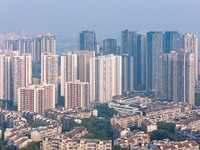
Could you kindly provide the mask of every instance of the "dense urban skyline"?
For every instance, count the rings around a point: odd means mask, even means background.
[[[66,150],[70,149],[85,150],[162,150],[169,149],[177,150],[184,149],[199,150],[200,144],[200,60],[198,38],[200,22],[198,16],[200,12],[198,7],[200,3],[196,0],[170,0],[166,1],[156,0],[75,0],[61,0],[57,1],[49,0],[35,1],[17,0],[8,0],[0,3],[0,16],[1,20],[0,29],[0,150],[9,150],[19,149],[28,150],[32,149],[37,150]]]

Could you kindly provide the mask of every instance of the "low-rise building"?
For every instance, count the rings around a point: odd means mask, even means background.
[[[26,136],[22,136],[24,137],[17,137],[9,141],[8,140],[8,145],[12,145],[17,147],[17,149],[20,149],[25,147],[30,143],[33,141]]]
[[[118,139],[114,140],[114,145],[118,145],[123,148],[136,149],[143,149],[141,148],[147,146],[150,142],[150,137],[147,133],[146,135],[143,131],[133,131],[133,133],[132,131],[128,137],[120,138],[116,138]]]
[[[52,119],[56,120],[61,121],[61,118],[64,116],[66,116],[79,119],[88,118],[90,118],[92,115],[98,117],[98,110],[91,108],[84,108],[86,109],[82,108],[68,109],[64,108],[66,109],[61,108],[63,109],[51,109],[45,110],[44,115],[46,117],[50,119]]]
[[[110,121],[113,126],[117,124],[118,124],[123,127],[126,128],[130,128],[134,126],[141,126],[141,121],[143,117],[143,116],[138,114],[135,114],[131,115],[117,115],[110,119]]]
[[[153,124],[149,121],[145,119],[145,120],[142,121],[141,126],[141,130],[145,131],[146,133],[151,132],[155,130],[157,130],[157,125],[155,124]]]
[[[5,139],[8,143],[8,145],[12,145],[17,147],[19,149],[26,147],[31,141],[32,143],[32,140],[28,138],[27,134],[31,132],[31,128],[29,124],[27,123],[24,125],[15,126],[14,128],[7,128],[5,132],[4,133],[4,141]]]
[[[72,131],[68,132],[65,133],[70,137],[70,136],[73,137],[79,138],[85,135],[87,131],[88,130],[84,127],[82,126],[78,127],[75,127]]]
[[[130,129],[128,128],[124,128],[118,124],[117,123],[114,127],[113,132],[113,139],[121,138],[129,136],[130,132]]]
[[[61,127],[59,126],[53,125],[50,125],[46,126],[41,126],[32,130],[31,133],[31,139],[36,142],[40,141],[42,137],[47,136],[52,136],[57,134],[61,134],[62,132]]]
[[[199,150],[199,144],[198,144],[194,141],[186,141],[188,140],[179,142],[171,141],[170,141],[168,139],[164,140],[156,141],[156,140],[151,142],[151,144],[147,146],[147,149],[154,150]]]
[[[138,108],[130,106],[129,104],[123,104],[111,102],[109,103],[108,104],[109,108],[111,108],[115,109],[118,113],[123,114],[130,114],[128,115],[135,114],[137,111],[138,113]]]
[[[66,116],[64,116],[61,118],[62,128],[63,131],[69,129],[71,124],[72,124],[72,123],[74,119],[75,118],[73,118]]]
[[[47,150],[51,149],[58,150],[66,150],[70,149],[85,150],[112,150],[112,141],[110,140],[96,140],[78,139],[69,139],[71,138],[65,139],[67,138],[62,137],[62,135],[56,135],[53,137],[44,137],[42,140],[40,148],[43,150]]]

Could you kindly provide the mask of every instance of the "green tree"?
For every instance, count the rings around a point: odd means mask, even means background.
[[[32,128],[36,128],[40,126],[39,124],[34,123],[34,121],[32,120],[27,120],[27,121],[30,125]]]
[[[112,118],[115,113],[116,116],[117,112],[117,110],[116,112],[113,108],[109,108],[108,105],[109,104],[103,104],[101,105],[96,107],[95,109],[99,110],[98,111],[98,116],[101,117],[106,118],[104,119],[110,120],[110,118]]]
[[[158,122],[157,124],[158,128],[158,130],[154,131],[150,133],[149,133],[151,141],[152,140],[160,140],[168,138],[171,141],[179,141],[183,140],[183,139],[175,135],[174,136],[175,124],[171,123],[162,122]]]
[[[31,142],[33,143],[29,143],[26,147],[21,149],[22,150],[40,150],[40,142],[35,143],[37,142],[35,142]]]
[[[60,96],[58,99],[58,103],[56,105],[57,107],[61,106],[65,106],[65,97],[64,96]]]
[[[0,141],[0,150],[15,150],[18,149],[14,146],[9,146],[6,141]]]
[[[63,129],[62,132],[68,132],[72,130],[73,129],[75,128],[73,127],[77,127],[81,125],[79,124],[78,124],[74,121],[72,121],[69,128],[67,129]]]
[[[195,105],[200,106],[200,94],[199,93],[195,93]]]
[[[137,127],[139,126],[134,126],[130,128],[131,131],[136,130],[140,130],[142,129]]]
[[[128,148],[122,148],[118,145],[114,145],[112,148],[112,150],[131,150]]]
[[[158,128],[158,129],[162,129],[168,131],[170,133],[174,133],[175,125],[174,123],[158,122],[157,124]]]
[[[109,121],[98,119],[97,117],[93,116],[92,117],[84,119],[82,119],[82,123],[80,124],[76,124],[76,126],[82,126],[86,128],[87,128],[87,129],[89,133],[84,136],[84,138],[91,139],[97,139],[106,140],[110,140],[112,139],[113,131],[113,127],[110,123]]]

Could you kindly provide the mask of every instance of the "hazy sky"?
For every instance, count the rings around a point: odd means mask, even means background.
[[[55,34],[74,35],[78,34],[80,31],[88,29],[93,30],[99,35],[114,35],[119,34],[123,29],[128,29],[145,32],[151,30],[158,30],[162,31],[169,30],[177,30],[183,33],[187,32],[194,33],[199,35],[200,27],[200,0],[0,0],[0,32],[12,32],[14,28],[24,28],[26,32],[39,32],[41,29],[44,33],[49,32]]]

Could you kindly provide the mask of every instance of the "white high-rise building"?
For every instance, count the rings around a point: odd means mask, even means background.
[[[41,83],[48,84],[54,84],[56,89],[56,104],[58,101],[58,55],[54,55],[49,53],[42,53],[41,62]]]
[[[89,83],[87,82],[81,82],[78,80],[74,82],[66,82],[65,87],[66,85],[65,90],[65,107],[69,109],[72,109],[77,107],[78,108],[88,108],[89,106],[89,91],[90,93],[89,87]]]
[[[194,69],[195,65],[194,60],[194,53],[180,53],[178,54],[177,63],[177,97],[177,101],[179,102],[183,102],[188,103],[194,105],[195,103],[195,78],[194,73],[195,73]]]
[[[192,53],[184,53],[186,52],[177,53],[173,51],[171,51],[171,53],[163,55],[163,76],[162,81],[163,85],[162,90],[164,100],[165,99],[172,100],[175,102],[181,102],[188,103],[194,105],[195,85],[194,66],[194,54]]]
[[[56,53],[56,40],[55,36],[54,36],[49,33],[47,33],[47,34],[42,36],[41,49],[42,53],[46,52],[49,53],[50,53],[55,55]]]
[[[64,54],[62,54],[61,59],[61,96],[64,96],[65,94],[65,83],[71,81],[76,81],[77,79],[77,55],[76,53],[68,52]]]
[[[78,79],[82,82],[89,82],[90,68],[90,58],[94,58],[95,56],[95,51],[83,50],[79,51],[77,53],[78,71]]]
[[[31,112],[35,112],[40,114],[44,114],[44,110],[49,109],[55,108],[55,85],[51,84],[43,84],[41,85],[31,85],[27,87],[22,87],[18,89],[18,111],[21,111],[26,110]]]
[[[3,100],[11,100],[12,98],[12,93],[11,93],[13,89],[12,86],[12,54],[10,53],[4,53],[0,54],[0,99]]]
[[[13,56],[13,73],[14,87],[13,92],[14,90],[14,97],[13,104],[16,105],[17,105],[18,93],[18,88],[21,87],[26,87],[31,84],[32,84],[32,58],[31,54],[24,54],[21,56]]]
[[[90,100],[91,102],[106,103],[112,101],[113,97],[113,96],[122,94],[122,57],[120,56],[116,56],[112,54],[109,55],[96,57],[97,58],[91,58],[90,61]]]
[[[186,33],[188,34],[183,35],[182,38],[182,47],[185,52],[190,53],[194,53],[194,62],[195,80],[197,84],[198,80],[198,39],[197,35]]]

